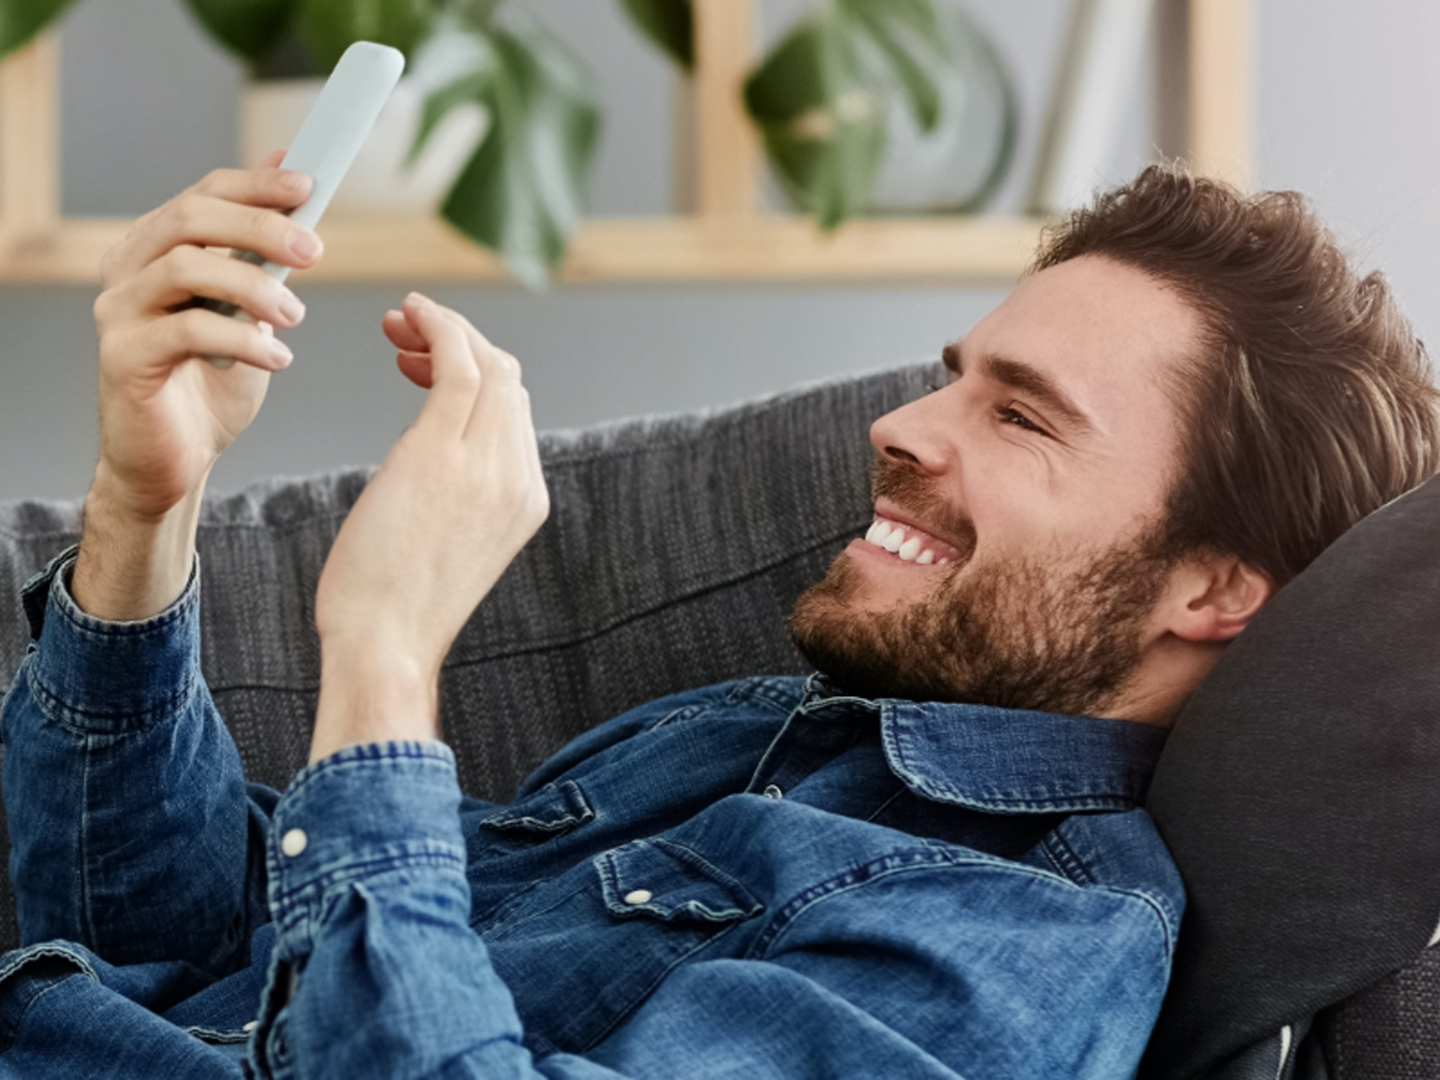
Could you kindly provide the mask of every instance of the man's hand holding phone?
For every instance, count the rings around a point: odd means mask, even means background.
[[[216,171],[160,208],[140,218],[101,264],[102,291],[93,308],[100,337],[99,390],[100,456],[86,507],[85,533],[71,588],[79,604],[91,614],[108,619],[138,619],[160,611],[177,597],[189,575],[202,488],[217,457],[253,420],[264,398],[270,373],[288,366],[291,356],[272,329],[296,327],[304,316],[304,307],[288,288],[251,263],[227,257],[226,247],[257,251],[276,263],[295,268],[313,266],[324,250],[316,234],[285,216],[310,195],[310,177],[276,168],[278,153],[261,169]],[[234,302],[254,320],[253,324],[196,307],[197,295]],[[199,357],[233,357],[238,363],[222,371]]]

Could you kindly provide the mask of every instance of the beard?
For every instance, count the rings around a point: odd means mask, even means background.
[[[958,702],[1077,715],[1101,713],[1124,693],[1142,660],[1142,632],[1176,561],[1166,546],[1164,529],[1153,525],[1134,537],[1101,550],[1044,561],[1022,558],[976,563],[974,526],[967,516],[942,502],[922,475],[877,458],[872,486],[876,498],[888,497],[920,521],[946,529],[949,537],[962,541],[962,558],[929,574],[936,580],[932,591],[913,603],[873,612],[857,603],[866,582],[848,553],[836,557],[824,579],[801,596],[791,614],[791,636],[806,659],[846,691],[862,696]]]

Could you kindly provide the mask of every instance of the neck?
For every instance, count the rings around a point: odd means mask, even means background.
[[[1195,643],[1171,637],[1152,646],[1126,684],[1111,701],[1105,703],[1095,714],[1103,717],[1127,720],[1170,728],[1195,689],[1223,655],[1226,644],[1213,642]]]

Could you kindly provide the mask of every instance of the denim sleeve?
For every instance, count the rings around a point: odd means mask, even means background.
[[[219,977],[247,963],[250,931],[268,919],[263,883],[266,818],[244,782],[239,756],[199,672],[198,563],[182,595],[165,611],[139,622],[107,622],[83,613],[66,587],[76,554],[71,548],[28,584],[23,597],[33,639],[0,716],[4,742],[3,787],[11,844],[9,872],[14,887],[22,944],[61,939],[81,943],[113,965],[183,959]]]
[[[348,747],[300,772],[278,804],[268,848],[270,901],[278,936],[259,1024],[250,1042],[251,1066],[259,1077],[354,1080],[406,1077],[616,1078],[614,1071],[565,1054],[534,1061],[521,1043],[521,1026],[510,993],[491,966],[485,944],[469,925],[470,896],[459,816],[460,796],[452,752],[441,743],[392,742]]]

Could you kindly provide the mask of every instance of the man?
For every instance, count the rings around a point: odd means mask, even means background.
[[[824,677],[747,680],[654,702],[586,735],[538,769],[509,808],[461,800],[436,721],[437,669],[457,631],[545,516],[547,502],[518,366],[454,313],[413,294],[383,321],[404,373],[431,393],[340,531],[315,598],[323,671],[310,763],[283,796],[249,787],[197,669],[195,521],[208,468],[257,411],[269,376],[291,359],[267,327],[299,323],[299,300],[255,269],[204,249],[239,246],[296,267],[319,258],[318,240],[282,215],[305,198],[306,180],[272,169],[217,173],[142,221],[105,262],[100,300],[101,454],[79,551],[61,556],[26,592],[36,639],[4,710],[5,786],[23,949],[0,960],[0,1060],[24,1075],[263,1076],[1123,1076],[1133,1072],[1163,992],[1183,901],[1178,877],[1139,803],[1170,719],[1264,603],[1346,527],[1435,471],[1440,430],[1425,356],[1377,278],[1358,279],[1294,197],[1244,198],[1161,168],[1078,214],[1044,244],[1034,272],[946,356],[951,382],[874,424],[876,523],[795,606],[794,635]],[[238,302],[257,327],[187,306],[196,295]]]

